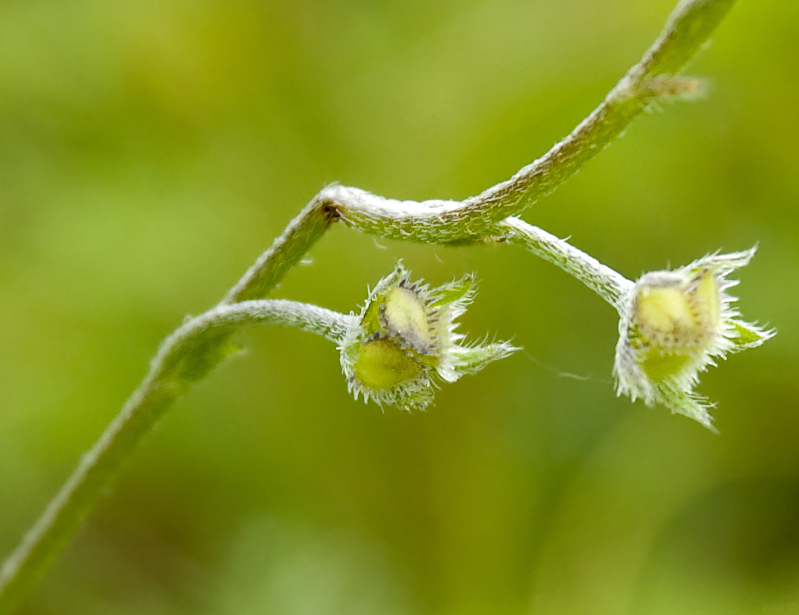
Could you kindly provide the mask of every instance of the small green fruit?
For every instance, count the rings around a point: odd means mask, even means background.
[[[492,361],[506,356],[517,349],[504,342],[461,347],[460,342],[464,336],[455,332],[455,319],[462,314],[474,295],[474,280],[472,275],[433,290],[421,282],[410,283],[408,272],[400,263],[395,270],[375,287],[341,344],[341,364],[351,390],[357,399],[361,394],[367,400],[372,399],[379,404],[395,404],[408,409],[426,407],[433,398],[433,378],[453,382],[463,375],[477,371]]]
[[[397,387],[420,376],[423,367],[406,351],[398,346],[395,341],[388,339],[377,339],[366,343],[362,345],[354,366],[354,376],[362,385],[376,391],[383,391]]]

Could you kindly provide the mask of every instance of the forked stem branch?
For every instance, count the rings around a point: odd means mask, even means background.
[[[262,301],[333,223],[339,220],[359,231],[391,239],[440,244],[492,242],[506,237],[555,263],[584,282],[613,305],[628,280],[557,239],[514,218],[537,199],[549,193],[613,141],[653,101],[692,89],[685,80],[673,77],[700,48],[736,0],[682,0],[675,9],[662,33],[637,65],[633,66],[599,106],[566,137],[548,152],[516,173],[513,177],[463,201],[400,201],[377,196],[362,190],[335,185],[322,190],[236,284],[217,307],[183,325],[164,342],[149,373],[93,448],[83,457],[75,471],[0,570],[0,614],[10,614],[73,534],[99,497],[113,481],[119,467],[180,394],[235,350],[231,343],[231,335],[245,324],[274,323],[295,326],[337,340],[350,317],[312,306],[282,301]]]

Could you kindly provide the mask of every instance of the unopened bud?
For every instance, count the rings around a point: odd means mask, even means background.
[[[692,392],[699,373],[714,364],[714,357],[725,357],[727,353],[759,345],[775,334],[738,319],[739,313],[729,305],[735,300],[725,290],[736,283],[725,278],[733,270],[747,264],[754,253],[753,249],[747,252],[708,256],[678,270],[653,272],[643,275],[631,290],[622,317],[614,367],[618,393],[643,398],[648,404],[663,403],[676,412],[688,415],[709,427],[710,421],[706,401]]]
[[[400,263],[395,270],[375,287],[341,346],[341,363],[350,389],[356,397],[363,395],[365,401],[372,399],[379,404],[395,404],[408,409],[423,408],[433,400],[433,378],[453,382],[464,374],[476,372],[490,362],[512,353],[517,349],[505,342],[462,347],[459,343],[464,336],[455,332],[455,320],[474,296],[474,278],[470,276],[438,288],[431,289],[421,282],[411,282],[408,272]]]

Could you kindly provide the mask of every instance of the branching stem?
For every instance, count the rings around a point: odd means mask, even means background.
[[[519,215],[528,205],[552,191],[616,138],[653,101],[692,89],[683,79],[673,77],[706,41],[735,0],[682,0],[673,12],[663,32],[638,64],[632,67],[600,105],[565,138],[544,155],[519,171],[513,177],[463,201],[432,200],[420,202],[387,199],[359,189],[333,185],[321,191],[215,308],[183,325],[164,342],[147,376],[93,448],[82,459],[78,467],[0,570],[0,614],[10,614],[80,525],[82,519],[113,480],[117,469],[180,394],[235,350],[229,339],[240,326],[259,323],[274,323],[295,326],[337,341],[351,317],[292,302],[263,300],[337,219],[357,230],[385,238],[436,244],[493,242],[504,237],[557,264],[615,305],[628,280],[562,241],[511,216]]]
[[[199,379],[232,350],[228,342],[231,334],[245,325],[274,324],[292,326],[321,335],[335,342],[339,341],[351,317],[315,306],[281,300],[259,300],[217,307],[187,322],[165,340],[152,363],[150,372],[97,442],[82,458],[76,469],[0,570],[0,613],[10,613],[73,534],[85,516],[113,480],[122,464],[145,435],[150,432],[165,412],[192,381]]]

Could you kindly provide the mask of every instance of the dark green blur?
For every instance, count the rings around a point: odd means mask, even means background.
[[[600,298],[552,266],[513,246],[445,248],[377,241],[339,225],[309,253],[310,263],[291,272],[274,295],[350,312],[401,257],[414,275],[437,285],[475,271],[481,288],[461,327],[475,338],[497,335],[526,350],[438,391],[433,409],[412,414],[352,401],[332,343],[300,331],[264,328],[239,336],[246,349],[185,396],[128,464],[121,477],[23,609],[23,615],[227,615],[738,614],[799,611],[799,46],[799,4],[792,0],[740,0],[688,72],[709,78],[708,96],[700,102],[667,104],[636,121],[625,136],[550,196],[529,209],[523,218],[571,241],[630,278],[714,252],[760,248],[733,291],[745,320],[772,324],[780,333],[761,348],[735,355],[703,376],[698,391],[713,400],[719,436],[682,417],[615,397],[610,373],[617,334],[617,315]],[[587,114],[655,39],[674,0],[254,1],[6,0],[0,3],[0,559],[8,553],[142,378],[160,341],[184,319],[214,305],[319,189],[336,181],[395,198],[462,198],[503,180],[542,153]]]

